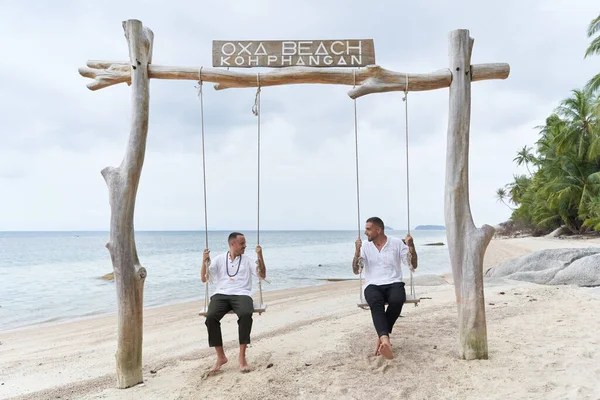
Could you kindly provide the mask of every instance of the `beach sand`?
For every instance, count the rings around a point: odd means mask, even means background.
[[[237,358],[237,325],[235,316],[229,315],[222,320],[224,343],[229,362],[218,375],[205,378],[204,373],[214,364],[214,350],[208,347],[204,319],[196,314],[202,305],[196,302],[145,310],[144,351],[144,384],[125,390],[115,389],[116,316],[112,315],[43,327],[0,333],[0,398],[55,399],[269,399],[296,398],[320,399],[397,398],[424,399],[600,399],[600,289],[565,286],[544,286],[514,281],[485,281],[489,360],[463,361],[457,358],[457,311],[453,285],[417,286],[417,294],[425,298],[418,307],[406,304],[391,336],[395,358],[389,361],[372,355],[376,336],[369,312],[355,307],[360,288],[357,281],[328,283],[321,286],[264,293],[268,308],[265,314],[255,316],[248,361],[255,370],[245,374],[239,372]],[[565,240],[542,238],[493,239],[486,253],[484,269],[506,260],[546,248],[600,246],[600,239],[582,240]]]

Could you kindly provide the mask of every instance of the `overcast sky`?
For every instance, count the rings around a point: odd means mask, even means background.
[[[434,1],[329,2],[309,0],[292,4],[281,1],[145,1],[68,2],[2,1],[0,11],[0,230],[108,230],[110,214],[107,189],[100,172],[105,166],[118,166],[123,156],[130,126],[130,88],[123,84],[92,92],[85,85],[92,81],[77,74],[89,59],[128,60],[128,50],[120,21],[137,18],[155,32],[153,64],[212,67],[211,40],[282,40],[374,38],[377,65],[394,71],[424,73],[447,67],[447,34],[454,29],[469,29],[475,41],[471,63],[508,62],[512,69],[508,79],[473,83],[470,146],[470,202],[475,225],[496,224],[507,219],[511,211],[495,200],[495,190],[512,180],[513,174],[527,172],[512,161],[520,147],[533,144],[539,135],[533,127],[540,125],[571,89],[582,87],[600,68],[600,57],[584,59],[587,25],[600,11],[597,0],[567,1],[556,0],[484,2],[479,0],[458,2]],[[355,229],[357,224],[352,100],[347,96],[348,86],[290,85],[262,89],[262,146],[261,229]],[[199,230],[204,228],[203,211],[200,109],[194,81],[152,80],[147,151],[136,203],[135,226],[138,230],[186,229]],[[208,83],[205,87],[205,115],[209,229],[252,229],[256,227],[256,117],[251,113],[255,89],[230,89],[216,92]],[[398,230],[407,228],[404,134],[404,106],[401,92],[368,95],[358,100],[361,205],[361,219],[376,215]],[[409,93],[410,144],[411,224],[444,224],[443,204],[448,98],[448,89]]]

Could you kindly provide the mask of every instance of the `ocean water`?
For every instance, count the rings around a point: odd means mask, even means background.
[[[117,308],[114,282],[101,279],[103,275],[112,271],[110,256],[105,246],[109,236],[109,232],[0,232],[0,330],[9,330],[33,325],[53,323],[114,312]],[[351,263],[357,231],[261,231],[260,237],[269,283],[263,282],[263,291],[319,285],[325,283],[322,278],[355,278],[351,270]],[[136,244],[141,264],[149,271],[144,288],[144,307],[151,307],[203,299],[205,294],[205,285],[201,283],[199,276],[202,254],[205,244],[205,232],[183,231],[136,232]],[[419,268],[417,274],[443,274],[451,271],[447,246],[423,246],[432,242],[446,242],[445,231],[413,231],[413,235],[419,257]],[[212,257],[227,250],[226,242],[229,231],[211,231],[208,236]],[[244,232],[248,245],[245,253],[255,255],[256,232]],[[405,237],[406,230],[385,231],[390,236]],[[258,286],[255,279],[254,291]]]

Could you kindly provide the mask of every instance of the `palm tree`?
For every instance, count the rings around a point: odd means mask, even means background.
[[[559,216],[563,223],[569,227],[574,233],[580,230],[583,222],[593,216],[595,209],[589,205],[600,195],[600,171],[591,163],[578,158],[574,148],[570,152],[560,155],[544,165],[540,174],[540,180],[543,184],[538,191],[539,196],[536,200],[540,214],[533,216],[534,223],[543,224],[542,218],[554,216]]]
[[[590,227],[596,231],[600,231],[600,196],[593,198],[589,204],[590,212],[589,217],[584,221],[583,226],[586,227]]]
[[[595,132],[594,128],[597,127],[598,121],[595,114],[595,108],[594,99],[589,91],[575,89],[572,91],[573,95],[563,100],[557,110],[558,115],[568,121],[561,133],[557,138],[557,149],[559,153],[564,153],[575,146],[578,158],[582,160],[591,155],[588,151],[595,138]]]
[[[524,175],[513,175],[513,182],[508,184],[507,187],[509,190],[510,198],[511,202],[517,205],[521,204],[524,195],[528,189],[532,180]]]
[[[536,142],[538,155],[537,162],[538,167],[542,167],[546,159],[556,157],[557,153],[556,142],[557,144],[557,139],[561,134],[566,124],[566,122],[559,117],[556,113],[554,113],[546,119],[546,124],[542,126],[537,126],[536,129],[540,129],[541,138]]]
[[[588,160],[592,162],[596,161],[600,168],[600,91],[596,96],[592,98],[592,111],[596,117],[595,123],[593,129],[594,134],[591,140],[590,146],[588,152]]]
[[[591,55],[600,55],[600,15],[599,15],[590,22],[588,29],[587,36],[591,38],[596,35],[592,40],[589,46],[586,51],[584,58],[586,58]],[[587,87],[591,92],[594,92],[600,88],[600,73],[596,75],[588,82]]]
[[[536,160],[535,156],[531,153],[531,147],[527,146],[523,146],[521,150],[517,152],[517,157],[516,157],[512,160],[516,162],[518,166],[525,164],[530,176],[532,176],[531,172],[529,169],[528,164],[530,163],[535,164],[537,160]]]
[[[535,151],[526,145],[518,151],[514,160],[519,166],[525,164],[529,175],[515,175],[512,182],[496,192],[496,199],[512,209],[509,204],[516,204],[510,220],[523,222],[544,230],[550,230],[564,224],[573,232],[583,232],[590,229],[600,231],[600,74],[597,74],[584,89],[572,91],[571,96],[563,100],[553,113],[546,120],[544,125],[539,127],[540,137],[534,146]],[[587,36],[592,39],[584,57],[600,54],[600,15],[590,22]],[[532,174],[528,164],[532,164],[536,167]]]
[[[506,200],[506,190],[503,188],[498,188],[496,192],[496,197],[497,201],[501,202],[509,208],[509,209],[514,210],[510,205],[506,203],[505,198]]]
[[[600,168],[599,148],[600,124],[591,111],[592,97],[588,92],[574,90],[574,96],[563,101],[557,111],[546,119],[546,124],[540,127],[541,137],[536,143],[538,153],[535,164],[538,168],[532,178],[528,178],[524,175],[514,175],[512,183],[507,185],[509,199],[518,206],[512,217],[530,221],[539,227],[551,229],[565,223],[573,232],[581,231],[583,222],[590,220],[583,227],[596,227],[596,207],[590,204],[600,195],[600,178],[598,172]],[[525,146],[518,154],[515,161],[521,164],[528,160],[529,149]]]

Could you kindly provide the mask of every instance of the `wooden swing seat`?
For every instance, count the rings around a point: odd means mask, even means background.
[[[254,313],[258,313],[259,315],[266,311],[267,307],[267,304],[262,304],[254,303]],[[199,313],[200,316],[202,316],[206,317],[207,312],[207,308],[202,308],[200,312]],[[232,309],[226,314],[235,314]]]
[[[412,295],[407,294],[405,304],[409,303],[417,305],[420,301],[420,297],[419,297]],[[368,303],[364,300],[361,301],[360,298],[357,302],[357,307],[366,310],[370,309]],[[384,305],[388,305],[387,303]]]

